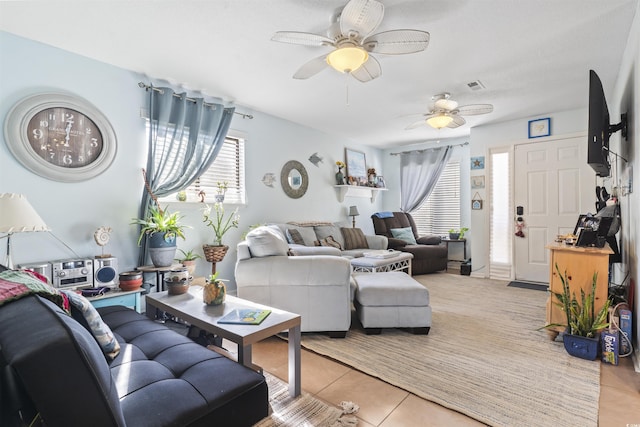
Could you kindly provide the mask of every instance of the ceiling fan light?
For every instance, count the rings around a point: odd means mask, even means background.
[[[441,114],[439,115],[433,116],[426,120],[429,125],[434,128],[437,129],[443,128],[447,126],[452,122],[453,118],[453,117],[450,116],[445,114]]]
[[[335,50],[328,55],[327,54],[326,60],[329,65],[338,71],[344,73],[348,73],[356,70],[368,60],[368,53],[363,48],[350,46],[348,47],[343,47]]]

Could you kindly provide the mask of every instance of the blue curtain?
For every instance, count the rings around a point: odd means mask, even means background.
[[[145,218],[152,203],[151,191],[155,196],[160,197],[185,189],[210,167],[224,143],[233,115],[235,108],[225,107],[221,104],[207,102],[202,98],[189,97],[184,93],[177,93],[171,88],[150,86],[148,90],[149,102],[148,106],[150,131],[148,156],[145,176],[148,186],[143,193],[139,210],[139,218]],[[138,265],[145,265],[147,257],[146,237],[140,247]]]
[[[401,201],[401,211],[409,213],[419,208],[430,195],[447,163],[451,152],[451,146],[430,149],[413,151],[401,154],[400,171]]]

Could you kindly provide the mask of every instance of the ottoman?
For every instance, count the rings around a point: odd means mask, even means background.
[[[357,286],[354,303],[359,318],[367,334],[379,334],[382,328],[408,328],[415,334],[428,334],[431,326],[432,318],[432,312],[429,302],[429,290],[404,272],[393,271],[391,272],[353,274]]]

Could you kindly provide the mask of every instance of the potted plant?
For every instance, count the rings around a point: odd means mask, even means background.
[[[587,294],[580,288],[580,299],[578,300],[575,293],[571,294],[567,274],[562,275],[556,263],[555,267],[561,279],[563,287],[563,293],[553,292],[555,303],[564,311],[566,318],[566,324],[549,324],[543,328],[548,328],[560,326],[565,328],[563,339],[564,346],[567,352],[574,356],[589,360],[593,360],[598,356],[599,338],[599,331],[609,326],[607,318],[610,300],[606,300],[602,308],[595,314],[595,296],[598,272],[593,275],[591,291]]]
[[[460,240],[464,239],[465,234],[469,229],[465,227],[463,227],[459,229],[453,229],[453,228],[449,230],[449,239],[452,240]]]
[[[182,253],[182,257],[175,259],[176,261],[180,262],[183,266],[187,268],[190,276],[194,275],[196,264],[196,260],[202,258],[202,256],[194,252],[193,250],[185,251],[181,249],[177,249]]]
[[[232,228],[238,228],[239,220],[239,216],[237,207],[230,215],[225,216],[224,207],[222,203],[215,203],[212,207],[206,204],[203,210],[203,222],[208,226],[212,228],[215,236],[213,245],[203,245],[206,260],[213,263],[212,274],[215,274],[215,263],[221,261],[224,257],[229,247],[224,245],[222,241],[225,234]]]
[[[157,267],[163,267],[171,265],[175,256],[176,248],[176,241],[177,237],[185,238],[184,231],[185,226],[180,223],[182,217],[179,212],[175,212],[171,213],[167,208],[163,209],[156,205],[152,205],[149,209],[148,215],[145,219],[134,218],[131,224],[140,226],[140,233],[138,241],[140,247],[144,235],[148,236],[149,252],[152,262]]]
[[[215,198],[216,203],[222,203],[224,200],[226,192],[228,188],[228,183],[227,181],[221,182],[218,181],[216,185],[216,195],[214,195],[214,200]]]

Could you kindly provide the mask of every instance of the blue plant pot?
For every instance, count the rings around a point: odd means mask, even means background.
[[[150,236],[148,251],[152,262],[155,267],[167,267],[173,264],[177,248],[176,243],[176,236],[166,237],[165,233],[155,233]]]
[[[165,233],[153,233],[149,239],[149,247],[151,248],[176,247],[176,236],[167,237]]]
[[[595,360],[599,353],[599,346],[600,340],[599,333],[595,338],[591,338],[567,334],[563,334],[563,340],[564,346],[566,350],[570,355],[587,360]]]

